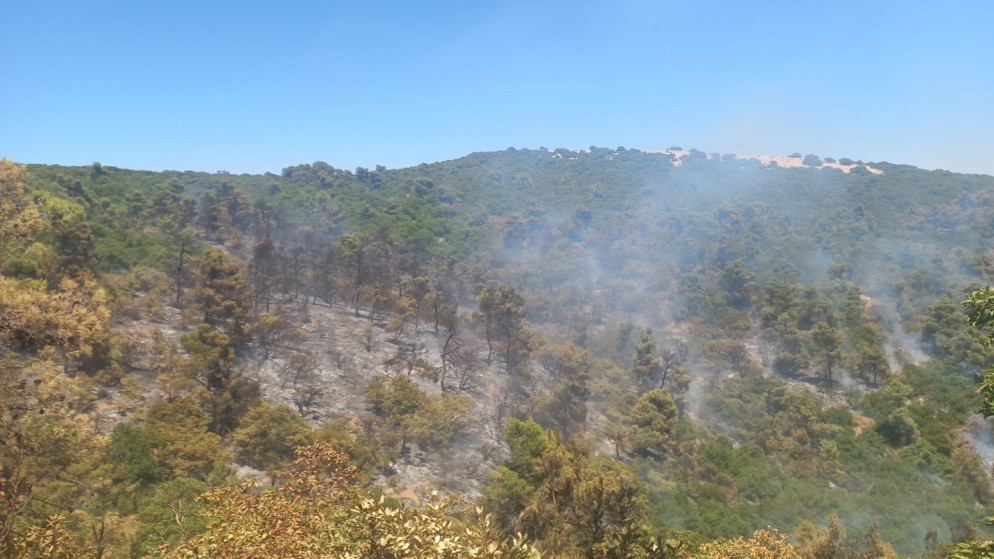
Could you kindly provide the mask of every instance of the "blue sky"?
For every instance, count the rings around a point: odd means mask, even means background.
[[[285,166],[320,160],[343,169],[381,164],[391,168],[456,158],[474,151],[520,148],[628,147],[649,150],[677,145],[711,152],[785,154],[796,152],[994,174],[994,4],[988,0],[940,3],[908,1],[547,2],[351,2],[89,1],[3,0],[0,54],[6,77],[0,87],[0,155],[29,163],[88,164],[94,161],[125,168],[277,173]]]

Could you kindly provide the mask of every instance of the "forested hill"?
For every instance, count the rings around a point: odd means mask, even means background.
[[[926,268],[955,248],[975,256],[985,253],[990,233],[984,218],[992,177],[923,170],[904,165],[842,161],[856,165],[845,173],[836,168],[764,166],[758,161],[695,151],[658,153],[594,148],[588,151],[509,149],[501,152],[475,153],[460,159],[402,169],[340,170],[321,162],[285,168],[280,176],[184,172],[155,173],[102,167],[31,166],[31,186],[78,199],[103,198],[99,217],[127,216],[143,205],[154,204],[155,189],[170,181],[197,199],[223,186],[264,204],[277,234],[306,233],[336,236],[346,231],[391,236],[391,242],[478,263],[494,249],[536,248],[540,244],[567,243],[614,255],[597,254],[599,258],[639,257],[639,249],[658,245],[645,256],[658,259],[660,252],[679,252],[682,267],[714,264],[713,259],[741,259],[767,273],[790,264],[807,274],[809,264],[827,261],[846,263],[859,280],[874,280],[882,263],[892,263],[904,270]],[[119,263],[108,253],[104,268],[133,265],[135,261]]]
[[[546,557],[721,557],[741,549],[778,548],[785,557],[874,557],[943,556],[952,543],[989,535],[981,520],[994,506],[989,461],[994,455],[976,388],[994,353],[964,315],[960,300],[994,275],[994,177],[796,154],[780,158],[627,149],[539,150],[488,152],[404,169],[339,169],[322,162],[284,168],[280,175],[135,171],[97,164],[85,167],[0,165],[0,556],[100,555],[104,557],[187,556],[198,548],[296,558],[305,544],[318,556],[467,556],[471,547],[526,558],[529,546],[510,540],[519,531]],[[252,472],[280,488],[260,493],[232,484]],[[464,504],[426,504],[432,487],[464,496]],[[762,529],[768,525],[794,537],[790,542]],[[461,507],[483,507],[479,523]]]
[[[422,260],[443,258],[466,269],[460,280],[474,280],[460,294],[470,301],[486,281],[498,279],[526,291],[610,279],[635,301],[614,301],[614,307],[638,308],[643,289],[658,290],[685,272],[715,271],[738,259],[762,279],[774,276],[811,282],[824,278],[832,267],[865,291],[901,306],[893,297],[895,285],[922,273],[949,289],[989,278],[991,225],[987,217],[994,178],[840,159],[851,166],[845,173],[836,168],[765,166],[758,161],[696,151],[655,153],[594,148],[588,151],[511,150],[472,154],[461,159],[403,169],[341,170],[321,162],[285,168],[280,176],[134,171],[105,167],[70,168],[31,165],[30,186],[88,204],[91,221],[115,225],[95,232],[95,258],[104,271],[121,271],[143,262],[148,251],[137,238],[123,239],[124,231],[143,227],[162,200],[164,184],[196,199],[235,196],[227,209],[235,229],[248,227],[250,201],[260,208],[270,235],[285,245],[302,246],[336,240],[346,233],[387,241],[393,251]],[[823,163],[819,158],[797,156],[798,162]],[[541,274],[531,268],[541,262]],[[266,234],[245,230],[252,237]]]

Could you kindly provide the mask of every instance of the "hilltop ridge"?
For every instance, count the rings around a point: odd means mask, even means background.
[[[843,163],[833,159],[823,159],[813,156],[817,164],[806,163],[806,157],[799,154],[787,156],[758,155],[706,153],[707,160],[716,160],[731,157],[738,160],[752,160],[760,162],[767,167],[773,165],[783,168],[790,168],[811,167],[820,169],[829,168],[838,169],[845,173],[850,173],[855,167],[863,167],[872,174],[881,174],[885,172],[871,165],[860,162]],[[673,165],[680,166],[684,157],[691,157],[699,152],[669,149],[660,151],[648,150],[649,153],[659,153],[673,156]]]

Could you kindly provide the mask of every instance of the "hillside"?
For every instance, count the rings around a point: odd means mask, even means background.
[[[328,442],[355,464],[355,489],[415,507],[431,502],[432,488],[460,496],[492,515],[492,538],[523,532],[544,555],[582,556],[599,545],[620,557],[645,557],[655,538],[679,543],[682,556],[693,557],[704,541],[749,535],[769,525],[794,536],[798,553],[811,555],[817,546],[850,542],[851,556],[890,545],[902,556],[941,556],[951,543],[992,536],[980,521],[994,510],[988,425],[974,413],[982,407],[976,388],[994,356],[982,333],[971,327],[959,301],[994,275],[994,178],[839,158],[720,155],[674,148],[660,152],[592,147],[584,151],[510,149],[408,168],[340,170],[322,162],[288,167],[279,175],[134,171],[95,164],[86,168],[3,163],[0,175],[0,418],[3,422],[0,557],[26,553],[55,515],[66,547],[104,550],[105,557],[160,556],[218,533],[195,514],[208,504],[193,497],[248,476],[281,485],[295,449]],[[327,506],[360,506],[339,493]],[[609,513],[591,512],[596,499]]]

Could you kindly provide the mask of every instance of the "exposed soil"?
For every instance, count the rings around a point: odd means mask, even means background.
[[[806,167],[803,162],[803,158],[781,156],[759,155],[735,155],[735,159],[740,160],[755,160],[767,167],[775,163],[778,167],[791,168],[797,168]],[[815,168],[835,168],[840,170],[844,173],[849,173],[854,167],[863,166],[872,174],[884,174],[883,170],[872,167],[868,165],[862,165],[858,164],[846,165],[837,162],[824,162]],[[691,151],[678,151],[674,150],[654,151],[649,150],[649,153],[658,153],[667,154],[673,156],[673,166],[681,166],[683,157],[691,155]],[[706,155],[708,159],[716,159],[720,154],[708,153]]]

